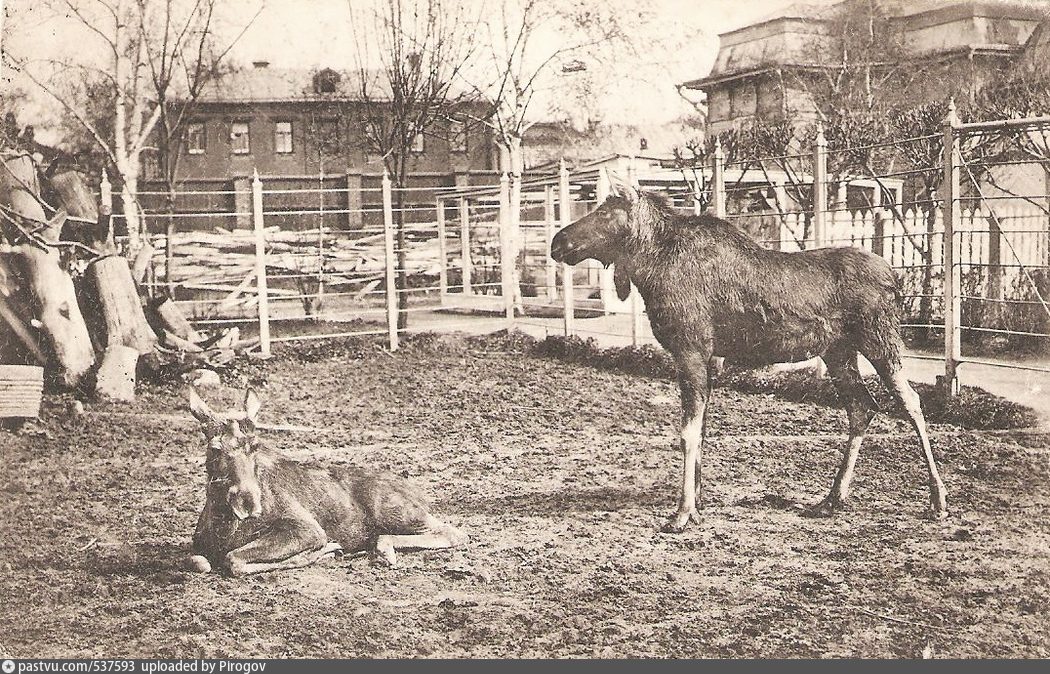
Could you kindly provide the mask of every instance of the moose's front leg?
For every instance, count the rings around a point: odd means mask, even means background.
[[[710,393],[710,384],[708,374],[710,353],[693,353],[677,357],[683,411],[681,431],[681,444],[683,459],[681,490],[677,512],[669,518],[663,528],[665,532],[678,533],[684,530],[691,520],[699,524],[700,518],[697,508],[701,482],[700,467],[705,432],[705,412]]]
[[[226,567],[234,577],[275,570],[297,568],[309,565],[338,550],[339,545],[329,544],[325,532],[315,521],[285,519],[275,521],[259,537],[248,543],[227,553],[225,559]]]

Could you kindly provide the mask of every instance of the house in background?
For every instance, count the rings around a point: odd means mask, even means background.
[[[326,68],[314,71],[271,67],[267,61],[257,61],[250,67],[232,72],[210,84],[195,104],[192,117],[187,121],[175,181],[180,195],[175,206],[176,212],[248,213],[250,209],[249,180],[257,170],[267,189],[283,192],[264,196],[264,208],[268,212],[326,209],[344,212],[324,218],[327,225],[355,227],[364,222],[359,209],[378,210],[380,200],[379,189],[384,166],[378,149],[370,146],[364,129],[370,114],[388,114],[384,102],[390,97],[382,91],[369,91],[370,104],[362,100],[359,73]],[[462,118],[453,117],[415,140],[409,168],[409,187],[416,188],[495,183],[496,147],[488,128],[472,120],[487,113],[487,103],[462,103]],[[145,192],[164,192],[156,155],[144,157]],[[146,211],[161,212],[167,207],[158,193],[144,198]],[[409,202],[433,204],[433,191],[413,190]],[[233,195],[205,194],[232,190]],[[194,227],[220,224],[194,222]],[[321,194],[319,188],[336,188]],[[244,227],[244,216],[237,220]]]
[[[815,107],[806,84],[834,67],[836,17],[851,11],[850,6],[866,0],[847,0],[833,4],[796,3],[763,21],[720,35],[720,49],[711,72],[704,77],[684,83],[684,87],[706,93],[708,112],[707,132],[714,135],[759,120],[775,120],[790,115],[803,121],[815,119]],[[1031,2],[1003,0],[996,2],[973,0],[879,0],[879,5],[909,62],[901,74],[909,79],[906,86],[891,84],[896,90],[881,95],[899,94],[920,102],[975,95],[993,73],[1012,64],[1037,46],[1029,44],[1041,21],[1047,18],[1047,7]]]
[[[576,128],[567,121],[543,121],[530,126],[524,136],[525,167],[543,170],[564,158],[572,165],[585,164],[610,155],[671,158],[674,147],[682,147],[688,140],[703,137],[702,121],[696,121],[692,118],[681,118],[664,122],[652,122],[641,124],[624,124],[595,122],[583,129]]]

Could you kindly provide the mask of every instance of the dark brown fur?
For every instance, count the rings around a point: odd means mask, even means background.
[[[699,492],[699,462],[705,427],[705,410],[710,391],[710,359],[717,356],[748,367],[823,357],[844,401],[850,420],[850,442],[831,494],[814,509],[814,514],[827,514],[845,503],[859,443],[875,412],[875,404],[864,387],[857,368],[857,353],[864,354],[908,412],[927,460],[934,513],[944,516],[944,490],[933,461],[918,399],[901,373],[900,296],[894,271],[881,257],[855,248],[832,248],[790,253],[764,249],[726,221],[708,215],[688,216],[676,215],[663,198],[623,186],[594,211],[558,233],[551,244],[553,259],[573,265],[589,257],[615,266],[616,288],[624,300],[632,282],[643,297],[655,337],[674,357],[679,368],[683,405],[683,447],[686,457],[680,505],[666,527],[677,532],[697,516],[693,492]]]
[[[208,440],[207,471],[208,477],[207,498],[193,537],[193,550],[214,566],[228,569],[233,575],[304,566],[340,549],[344,552],[378,550],[389,563],[396,562],[395,549],[450,547],[466,543],[466,535],[431,515],[424,497],[407,480],[388,472],[356,467],[322,468],[296,462],[264,447],[255,436],[254,416],[258,406],[249,392],[244,419],[220,420],[193,392],[190,409],[202,423]]]

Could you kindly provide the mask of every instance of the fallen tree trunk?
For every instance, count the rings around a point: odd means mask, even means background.
[[[105,337],[98,341],[107,347],[121,345],[133,348],[139,354],[146,354],[153,351],[157,343],[157,337],[147,321],[127,259],[115,255],[98,259],[89,265],[85,273],[85,279],[91,292],[89,298],[101,319],[100,325]]]

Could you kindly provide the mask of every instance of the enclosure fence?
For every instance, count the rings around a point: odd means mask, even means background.
[[[256,336],[265,354],[278,342],[371,334],[384,334],[392,350],[407,331],[443,331],[478,325],[478,317],[553,334],[603,337],[634,345],[654,342],[642,299],[634,288],[626,302],[616,296],[611,271],[592,260],[573,267],[555,263],[548,254],[553,234],[599,204],[611,191],[608,169],[620,171],[632,184],[662,193],[682,212],[709,212],[729,220],[766,247],[788,252],[827,246],[857,246],[882,256],[895,268],[901,283],[904,325],[914,343],[944,350],[924,357],[945,359],[945,383],[955,391],[959,364],[973,360],[1050,372],[1047,360],[1020,359],[1050,344],[1050,118],[962,124],[952,112],[939,133],[839,148],[819,130],[805,151],[769,157],[726,156],[718,146],[703,164],[668,167],[643,158],[621,157],[604,165],[570,168],[564,161],[551,172],[471,186],[398,187],[385,174],[375,187],[326,184],[282,190],[259,175],[231,190],[195,191],[175,196],[187,203],[208,198],[227,207],[144,210],[141,217],[155,252],[147,280],[151,295],[171,297],[200,329],[238,328],[242,338]],[[986,353],[1006,354],[1007,360],[986,361]]]

